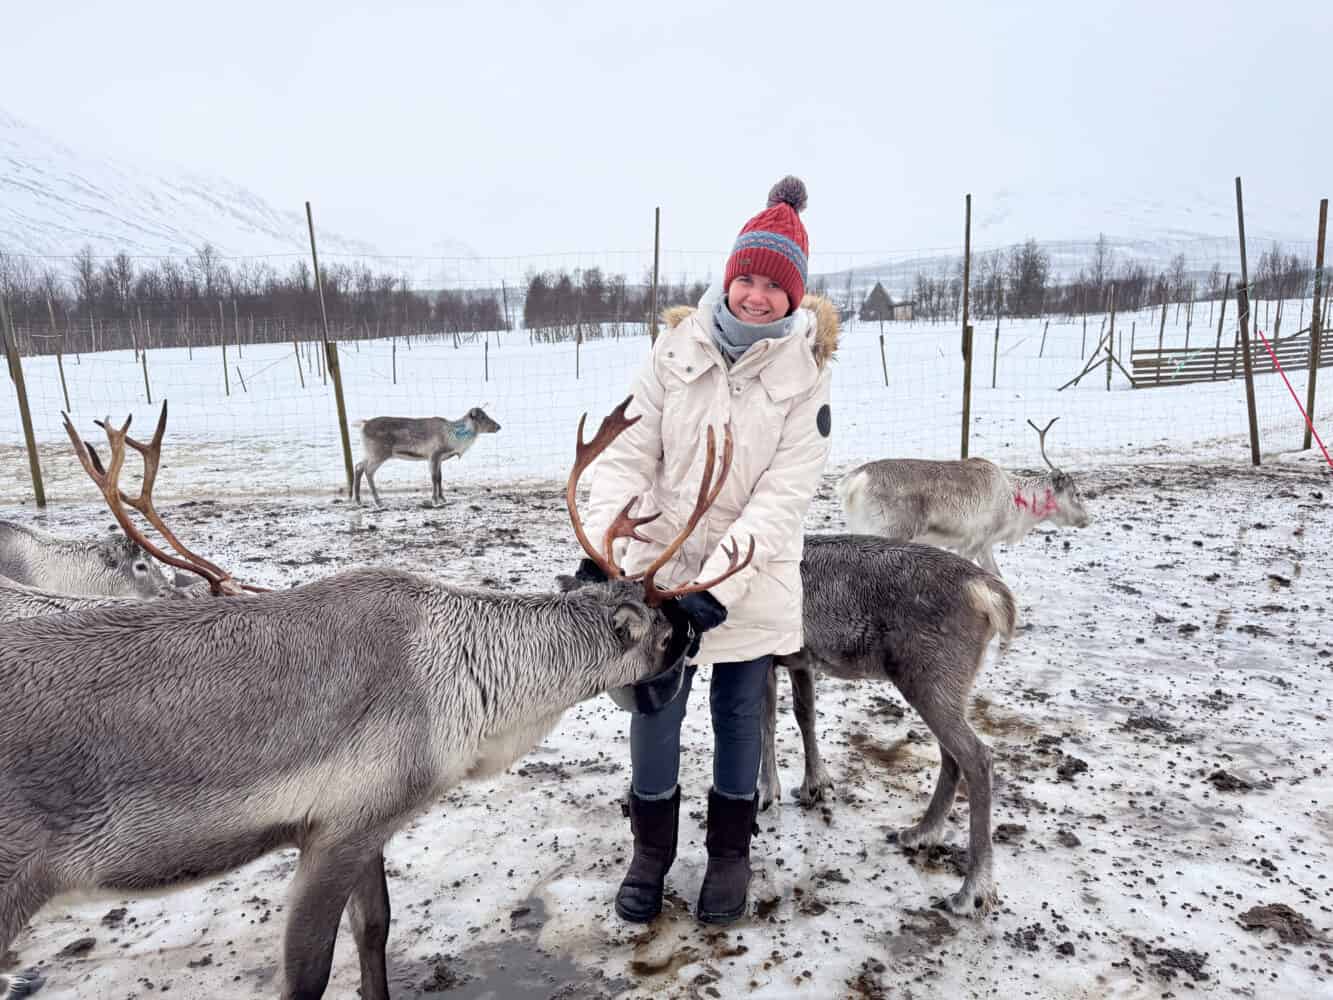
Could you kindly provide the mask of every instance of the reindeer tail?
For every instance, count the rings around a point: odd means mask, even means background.
[[[857,469],[843,476],[838,482],[836,487],[845,516],[849,524],[859,520],[859,515],[864,503],[863,496],[866,484],[867,477],[863,470]]]
[[[1000,635],[1002,644],[1007,646],[1015,631],[1017,615],[1016,602],[1011,591],[1000,579],[988,574],[982,577],[975,578],[967,584],[969,595],[974,607],[986,617],[994,633]]]

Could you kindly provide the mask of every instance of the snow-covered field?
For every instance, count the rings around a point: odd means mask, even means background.
[[[276,494],[331,494],[346,485],[333,389],[314,368],[315,352],[302,344],[300,369],[291,345],[249,345],[239,354],[232,344],[224,384],[221,348],[149,350],[146,367],[127,351],[63,359],[70,409],[82,434],[101,439],[93,419],[133,414],[138,434],[149,436],[161,400],[170,401],[170,420],[159,495],[209,497]],[[446,482],[507,483],[561,479],[568,469],[578,416],[605,414],[624,397],[650,343],[645,336],[530,346],[525,331],[478,335],[454,348],[452,338],[343,343],[340,356],[350,422],[379,415],[460,417],[471,406],[482,405],[504,428],[444,468]],[[1004,321],[996,348],[994,326],[982,322],[975,331],[970,451],[1008,465],[1040,464],[1036,434],[1026,425],[1061,418],[1047,439],[1050,457],[1070,469],[1137,460],[1182,461],[1249,460],[1243,380],[1134,391],[1113,367],[1109,392],[1104,362],[1066,390],[1099,340],[1104,316],[1081,321]],[[889,455],[954,459],[960,448],[963,370],[959,333],[956,326],[886,323],[881,356],[879,324],[855,323],[845,331],[835,365],[833,466],[838,468]],[[65,401],[55,357],[23,359],[48,497],[61,503],[87,496],[89,488],[60,424]],[[31,500],[27,461],[13,388],[0,379],[0,506]],[[1255,380],[1263,452],[1285,452],[1301,447],[1302,418],[1278,375]],[[1147,312],[1116,317],[1117,352],[1128,369],[1130,348],[1156,345],[1157,324]],[[424,466],[392,461],[376,477],[381,484],[417,495],[428,480]],[[1190,344],[1210,347],[1217,335],[1200,304]],[[1333,415],[1333,384],[1326,377],[1317,409],[1317,427],[1327,428]],[[1168,318],[1166,345],[1182,345],[1186,331]],[[1293,383],[1304,404],[1305,372],[1293,372]],[[353,461],[360,457],[359,432],[351,428]]]
[[[975,923],[929,908],[959,883],[968,804],[959,799],[947,848],[912,855],[887,841],[887,832],[916,820],[932,788],[938,758],[919,721],[889,687],[828,681],[820,685],[820,739],[839,790],[836,801],[807,813],[789,799],[761,817],[751,916],[726,930],[704,929],[690,915],[704,864],[702,820],[712,744],[702,700],[686,721],[681,847],[664,916],[646,929],[620,923],[609,909],[630,839],[616,802],[628,780],[626,717],[604,697],[574,708],[550,739],[499,779],[455,790],[390,843],[391,971],[398,997],[1156,997],[1206,991],[1218,996],[1313,997],[1333,992],[1333,780],[1325,759],[1333,700],[1332,474],[1317,452],[1278,454],[1299,446],[1299,420],[1278,379],[1260,381],[1266,464],[1250,468],[1240,384],[1132,392],[1099,371],[1074,390],[1054,391],[1079,371],[1079,326],[1054,324],[1039,359],[1040,324],[1003,326],[996,389],[990,390],[990,336],[979,329],[972,451],[1021,469],[1041,464],[1025,421],[1059,416],[1048,450],[1081,480],[1095,523],[1081,531],[1040,532],[997,556],[1020,603],[1021,633],[978,679],[972,720],[996,751],[996,863],[1002,906]],[[423,466],[385,465],[386,509],[354,509],[336,494],[342,467],[328,391],[300,390],[290,350],[245,348],[246,391],[223,399],[216,352],[196,351],[194,364],[150,352],[155,397],[172,400],[161,494],[167,519],[198,549],[252,582],[287,587],[356,565],[388,564],[471,585],[543,590],[578,557],[561,498],[577,413],[601,414],[622,397],[645,340],[584,344],[574,381],[574,348],[529,347],[514,333],[489,347],[490,381],[482,383],[483,345],[398,344],[395,387],[390,344],[343,348],[351,413],[450,414],[483,402],[505,429],[446,467],[447,505],[427,508]],[[152,899],[53,904],[18,938],[12,964],[46,974],[42,997],[216,996],[274,992],[290,854],[276,854],[216,882]],[[885,454],[957,455],[960,370],[956,330],[888,330],[886,390],[875,328],[850,331],[835,374],[835,462],[807,518],[807,531],[842,529],[832,483],[848,464]],[[0,395],[0,515],[76,535],[110,522],[62,441],[54,366],[27,358],[51,506],[33,510],[12,398]],[[95,440],[92,417],[136,409],[136,429],[151,430],[140,370],[130,359],[88,358],[66,363],[78,427]],[[355,997],[358,977],[349,933],[341,935],[329,995]],[[783,787],[799,784],[801,747],[788,715],[778,723]],[[1278,929],[1246,929],[1262,917]]]

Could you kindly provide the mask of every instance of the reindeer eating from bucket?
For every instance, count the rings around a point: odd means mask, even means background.
[[[639,418],[625,419],[626,399],[585,445],[582,420],[565,498],[576,535],[590,557],[608,562],[608,582],[567,593],[515,594],[448,586],[421,576],[384,568],[347,571],[297,588],[234,599],[158,602],[70,611],[0,625],[0,952],[47,901],[68,892],[163,890],[223,874],[281,847],[301,852],[288,901],[281,970],[283,1000],[316,1000],[325,993],[341,916],[345,909],[358,952],[362,1000],[388,998],[385,950],[391,916],[382,849],[392,835],[453,785],[501,771],[545,737],[569,706],[606,690],[651,679],[668,668],[681,638],[661,602],[690,589],[658,590],[651,570],[628,578],[609,560],[614,531],[628,536],[642,520],[624,516],[608,532],[605,556],[585,537],[574,501],[578,477],[609,443]],[[117,482],[128,444],[143,448],[107,421],[111,458],[101,475],[70,425],[77,453],[122,524],[131,526]],[[243,590],[223,571],[187,551],[146,502],[139,508],[191,568],[228,595]],[[709,491],[663,560],[678,550],[718,494]],[[35,985],[23,975],[0,975],[0,997],[21,995]],[[712,586],[749,564],[737,551],[720,577],[699,586]],[[717,486],[726,478],[733,447],[728,429]],[[706,451],[710,469],[717,453],[711,427]],[[154,552],[137,527],[131,537]]]

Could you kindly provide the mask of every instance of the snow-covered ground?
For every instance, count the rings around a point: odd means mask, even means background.
[[[995,750],[998,911],[974,923],[929,908],[959,883],[968,803],[957,802],[947,848],[912,854],[888,842],[887,832],[916,820],[932,788],[937,755],[920,722],[885,685],[821,683],[820,737],[838,799],[807,813],[790,799],[761,817],[751,916],[726,930],[702,928],[690,916],[704,864],[702,824],[712,742],[700,697],[686,723],[681,844],[665,915],[646,929],[619,923],[609,908],[631,838],[616,802],[629,779],[625,716],[603,697],[574,708],[548,741],[498,779],[457,789],[390,842],[391,970],[398,997],[1156,997],[1204,991],[1220,996],[1313,997],[1333,991],[1333,779],[1325,760],[1333,695],[1332,473],[1317,451],[1294,454],[1300,427],[1279,380],[1260,380],[1266,464],[1250,468],[1240,383],[1132,392],[1099,371],[1073,390],[1054,391],[1079,371],[1079,325],[1054,325],[1039,359],[1040,324],[1003,326],[996,389],[991,391],[989,340],[979,331],[972,451],[1020,468],[1039,466],[1035,436],[1023,422],[1059,416],[1048,451],[1081,481],[1095,523],[1081,531],[1043,531],[997,555],[1020,604],[1021,633],[978,679],[972,721]],[[381,473],[387,508],[357,510],[336,494],[342,465],[328,391],[298,388],[292,352],[245,348],[246,391],[223,399],[216,352],[196,351],[194,365],[150,352],[155,398],[171,398],[161,506],[189,544],[256,584],[293,586],[353,565],[388,564],[471,585],[543,590],[578,557],[561,496],[578,412],[600,415],[622,396],[645,340],[585,344],[575,382],[573,347],[528,347],[512,334],[489,350],[491,381],[480,382],[483,345],[399,344],[395,387],[390,344],[343,349],[352,415],[459,413],[481,402],[505,427],[446,468],[447,505],[427,508],[424,467],[391,462]],[[274,992],[291,855],[284,852],[203,886],[149,899],[53,904],[18,938],[12,963],[47,975],[42,997],[216,996]],[[842,529],[832,484],[848,464],[887,454],[956,455],[961,368],[955,330],[887,330],[890,388],[884,389],[876,328],[850,331],[835,374],[835,462],[807,518],[807,531]],[[43,362],[26,358],[52,504],[40,515],[31,504],[12,397],[0,396],[0,514],[70,535],[100,530],[110,519],[67,454]],[[133,409],[145,438],[153,420],[132,360],[88,357],[66,364],[79,429],[96,440],[92,417]],[[786,713],[779,721],[779,761],[785,789],[800,783],[800,743]],[[329,995],[355,997],[358,976],[349,933],[341,934]],[[1279,929],[1245,929],[1265,914]]]

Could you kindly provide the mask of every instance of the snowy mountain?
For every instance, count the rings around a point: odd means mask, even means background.
[[[124,251],[132,255],[186,255],[208,241],[224,256],[309,251],[306,221],[300,210],[279,211],[254,192],[226,180],[195,171],[151,168],[76,150],[0,109],[0,252],[56,256],[71,255],[88,244],[98,256]],[[329,253],[376,254],[373,244],[320,229],[320,249]]]

